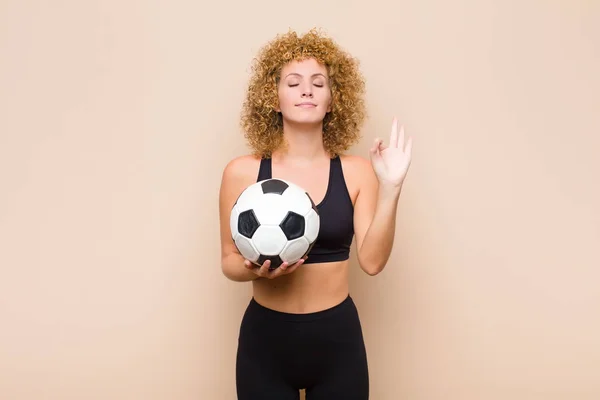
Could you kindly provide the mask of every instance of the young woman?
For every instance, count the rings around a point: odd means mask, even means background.
[[[384,269],[393,246],[397,205],[411,159],[411,139],[405,140],[403,130],[394,119],[388,144],[376,138],[367,158],[343,154],[359,137],[359,131],[366,115],[363,97],[365,85],[356,60],[338,47],[334,41],[313,30],[301,37],[292,32],[277,37],[261,49],[255,61],[242,114],[242,126],[253,153],[230,160],[223,171],[220,198],[222,270],[227,279],[242,282],[252,281],[253,293],[241,323],[236,366],[237,393],[240,400],[298,400],[300,389],[305,389],[307,400],[369,399],[369,381],[366,352],[359,317],[348,287],[349,252],[352,241],[356,239],[358,264],[365,273],[374,277]],[[233,204],[242,191],[252,183],[272,177],[292,181],[306,190],[317,205],[321,223],[318,240],[306,258],[293,265],[284,264],[271,271],[268,260],[261,267],[255,266],[241,256],[231,239],[229,219]]]

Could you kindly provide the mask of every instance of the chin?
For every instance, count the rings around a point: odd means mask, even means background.
[[[314,128],[319,127],[323,125],[323,119],[317,119],[314,118],[310,119],[288,119],[286,122],[290,125],[307,128]]]
[[[296,125],[310,125],[310,126],[322,124],[325,117],[326,116],[319,113],[314,113],[311,115],[293,115],[287,118],[288,123]]]

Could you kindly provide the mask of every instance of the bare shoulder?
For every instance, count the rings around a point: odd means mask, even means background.
[[[358,174],[368,174],[373,172],[371,162],[370,160],[364,157],[356,155],[341,155],[340,158],[342,162],[345,171],[347,170],[351,175]]]
[[[246,188],[250,185],[256,182],[258,175],[260,164],[260,158],[250,155],[243,155],[232,159],[226,164],[222,172],[220,195],[224,208],[230,207],[235,200],[241,193]]]
[[[233,183],[244,183],[256,179],[260,164],[260,160],[258,157],[251,155],[243,155],[231,159],[224,167],[221,180]]]
[[[360,184],[361,182],[369,184],[376,178],[370,159],[356,155],[342,155],[340,157],[345,177],[350,183]]]

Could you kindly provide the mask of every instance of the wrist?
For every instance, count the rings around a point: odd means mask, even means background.
[[[236,282],[246,282],[255,280],[260,277],[244,265],[244,257],[237,253],[231,253],[222,259],[222,269],[225,276],[229,279]]]
[[[402,189],[402,182],[399,184],[380,182],[378,192],[380,198],[388,198],[393,199],[399,197]]]

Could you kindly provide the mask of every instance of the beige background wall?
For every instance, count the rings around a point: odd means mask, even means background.
[[[251,286],[227,281],[219,268],[217,198],[221,170],[229,159],[246,151],[237,121],[250,61],[258,48],[278,32],[322,27],[360,59],[367,79],[370,119],[355,153],[365,155],[375,135],[387,136],[392,116],[396,113],[414,138],[414,161],[401,199],[396,247],[386,271],[373,279],[354,269],[351,289],[361,312],[370,360],[373,400],[583,400],[600,398],[600,161],[597,155],[600,144],[600,3],[593,1],[310,1],[290,3],[263,0],[213,3],[174,1],[1,1],[0,6],[0,396],[2,400],[82,399],[157,400],[234,399],[234,361],[238,326]]]

